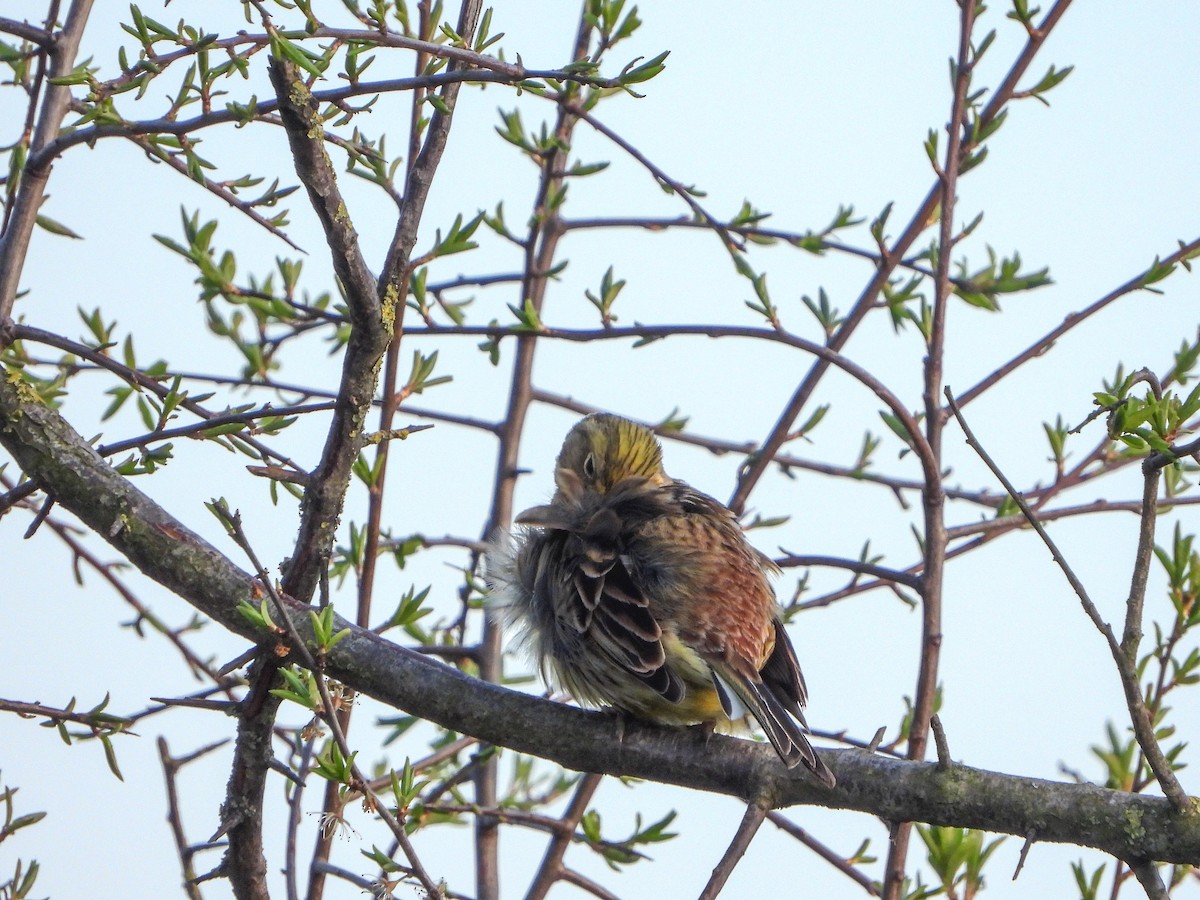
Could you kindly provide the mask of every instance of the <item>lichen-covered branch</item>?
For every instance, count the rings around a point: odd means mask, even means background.
[[[1006,775],[955,765],[945,768],[853,750],[823,754],[839,781],[833,792],[781,767],[769,748],[734,738],[659,727],[627,721],[620,742],[611,716],[586,712],[489,684],[339,620],[334,627],[352,629],[327,657],[326,674],[385,703],[483,741],[550,759],[576,771],[626,775],[735,796],[774,808],[804,803],[861,811],[886,820],[914,820],[1094,847],[1123,859],[1195,864],[1200,858],[1200,809],[1177,813],[1167,799],[1081,785]],[[267,642],[236,609],[239,601],[253,597],[253,579],[112,469],[77,432],[19,383],[0,380],[0,441],[29,476],[145,573],[224,627],[251,640]],[[307,639],[310,635],[306,616],[295,616],[296,626]]]
[[[380,361],[391,337],[396,300],[381,302],[374,277],[366,263],[322,139],[323,125],[315,102],[298,75],[294,64],[273,58],[269,71],[280,102],[280,112],[297,170],[329,243],[334,269],[345,291],[352,327],[345,350],[340,386],[323,453],[305,492],[297,544],[284,576],[284,589],[295,598],[307,601],[312,597],[331,552],[353,463],[361,447],[364,421],[374,399]]]

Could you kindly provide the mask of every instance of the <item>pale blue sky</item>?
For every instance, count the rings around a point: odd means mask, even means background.
[[[890,235],[897,235],[934,179],[921,143],[949,117],[948,58],[956,47],[956,4],[748,2],[640,3],[644,28],[610,57],[610,72],[626,59],[672,50],[664,73],[633,98],[602,104],[597,115],[678,180],[704,188],[706,209],[727,218],[748,198],[779,229],[822,228],[845,203],[869,218],[894,201]],[[960,181],[959,221],[987,214],[963,253],[981,265],[988,245],[1050,271],[1056,284],[1006,301],[999,317],[955,303],[950,312],[946,381],[961,392],[1058,323],[1200,233],[1198,5],[1166,1],[1142,5],[1110,1],[1072,6],[1022,85],[1029,86],[1052,64],[1076,70],[1043,104],[1016,103],[982,167]],[[1105,719],[1125,722],[1120,690],[1105,646],[1038,542],[1024,533],[1007,537],[947,569],[943,717],[955,758],[971,765],[1058,780],[1060,762],[1099,778],[1089,745],[1103,740]],[[139,355],[191,371],[228,371],[234,355],[208,341],[189,269],[148,235],[179,236],[179,207],[221,219],[215,245],[236,248],[241,272],[265,273],[288,249],[164,166],[148,168],[137,149],[114,141],[72,151],[55,167],[45,211],[81,233],[83,242],[36,234],[17,311],[31,324],[80,336],[75,306],[97,306],[135,332]],[[0,716],[0,775],[21,790],[18,811],[48,810],[47,819],[0,849],[0,872],[18,855],[43,863],[37,895],[163,896],[178,880],[152,738],[162,728],[178,755],[233,729],[210,713],[181,711],[116,744],[127,782],[112,779],[97,747],[68,747],[30,723]],[[77,591],[62,550],[48,533],[19,545],[28,517],[11,514],[0,525],[7,558],[6,615],[21,627],[0,668],[0,697],[87,706],[111,691],[114,712],[140,709],[148,696],[193,691],[166,642],[115,628],[131,614],[94,575]],[[638,350],[543,343],[535,370],[538,385],[634,417],[657,421],[679,405],[697,434],[761,441],[809,361],[795,352],[692,337]],[[1020,486],[1051,476],[1041,424],[1060,413],[1074,425],[1117,363],[1162,371],[1200,320],[1197,281],[1178,273],[1159,296],[1143,293],[1118,303],[967,410],[978,436]],[[631,231],[571,233],[560,250],[572,263],[548,295],[547,322],[580,327],[596,321],[585,299],[610,264],[628,284],[615,309],[622,323],[762,322],[742,304],[753,296],[711,234]],[[894,730],[914,685],[920,616],[879,592],[801,616],[790,630],[812,689],[811,724],[868,739],[880,724]],[[751,501],[762,515],[791,515],[786,527],[753,534],[762,549],[856,557],[865,540],[897,567],[913,561],[912,521],[885,489],[799,473],[794,481],[770,475]],[[651,820],[677,808],[679,837],[618,877],[576,849],[569,861],[623,897],[697,895],[742,813],[736,801],[650,785],[629,789],[608,779],[595,801],[619,837],[638,808]],[[395,532],[478,536],[490,494],[494,441],[442,425],[395,448],[388,522]],[[535,184],[533,167],[492,132],[511,91],[465,89],[422,238],[502,199],[512,227],[523,224]],[[293,506],[270,507],[262,485],[214,445],[182,443],[171,466],[141,486],[230,555],[238,555],[200,504],[219,494],[241,509],[261,558],[279,561],[296,531]],[[822,288],[845,311],[871,274],[867,262],[776,247],[752,252],[787,326],[812,339],[819,334],[799,299]],[[766,824],[734,876],[725,896],[863,897],[830,867]],[[572,184],[567,217],[682,215],[686,210],[602,137],[579,125],[574,155],[614,162],[608,173]],[[1128,514],[1063,521],[1053,531],[1107,618],[1121,617],[1137,522]],[[503,410],[512,345],[497,370],[466,340],[412,339],[408,349],[440,350],[439,370],[456,378],[416,402],[492,419]],[[496,2],[493,27],[530,68],[562,65],[573,37],[577,3]],[[1100,858],[1073,847],[1035,846],[1017,883],[1009,882],[1021,842],[1010,837],[989,869],[989,899],[1072,895],[1071,860]],[[845,378],[830,376],[818,401],[835,404],[805,453],[835,464],[852,464],[865,428],[880,433],[875,399]],[[882,313],[846,349],[917,407],[922,349],[913,332],[896,336]],[[524,444],[517,508],[542,502],[551,490],[551,462],[572,415],[538,406]],[[228,178],[274,165],[292,182],[281,131],[213,133],[204,146]],[[194,841],[213,832],[229,761],[221,752],[185,773],[185,822]],[[869,835],[874,855],[886,855],[886,831],[863,815],[797,808],[791,818],[843,854]],[[440,612],[453,615],[458,555],[434,549],[384,577],[389,591],[433,583]],[[667,471],[720,498],[729,497],[739,460],[669,443]],[[368,185],[346,179],[350,210],[374,266],[392,233],[392,207]],[[420,833],[416,845],[429,869],[469,895],[468,831]],[[1019,49],[1024,35],[995,2],[980,27],[999,31],[975,85],[994,87]],[[111,78],[126,4],[98,0],[84,48]],[[510,829],[503,834],[505,897],[521,897],[541,853],[541,838]],[[82,432],[139,433],[135,418],[99,425],[109,381],[90,375],[67,410]],[[308,250],[303,285],[315,294],[332,288],[316,225],[296,195],[292,235]],[[430,277],[517,269],[516,253],[493,239],[476,253],[440,262]],[[212,4],[179,1],[141,7],[166,22],[182,18],[229,32],[248,25]],[[284,379],[332,386],[338,368],[314,340]],[[954,483],[997,488],[951,429],[946,442]],[[137,577],[138,592],[171,624],[188,620],[188,607]],[[285,443],[303,465],[314,464],[323,423],[314,421]],[[472,320],[507,319],[512,292],[477,293]],[[368,722],[381,711],[364,702],[353,737],[368,762],[382,757]],[[242,652],[243,642],[208,627],[196,643],[223,661]],[[9,91],[0,92],[0,143],[12,142],[24,112]],[[875,458],[881,470],[915,477],[916,465],[888,438]],[[401,101],[386,102],[362,124],[372,135],[406,120]],[[1097,494],[1112,500],[1138,497],[1137,477],[1127,472]],[[355,836],[338,844],[340,863],[366,872]],[[527,125],[553,113],[543,101],[520,100]],[[30,16],[34,3],[0,0],[0,16]],[[1179,723],[1200,721],[1196,696],[1175,707]],[[158,115],[166,88],[155,87],[138,116]],[[813,594],[843,583],[840,573],[816,572]],[[975,510],[951,509],[952,525],[975,520]],[[1074,445],[1080,453],[1099,438],[1095,425]],[[272,785],[272,815],[281,816],[281,786]],[[279,843],[268,850],[273,872],[283,861]],[[786,574],[778,593],[791,595],[797,573]],[[844,239],[870,247],[862,227]],[[382,841],[362,820],[363,842]],[[328,897],[360,896],[344,884]]]

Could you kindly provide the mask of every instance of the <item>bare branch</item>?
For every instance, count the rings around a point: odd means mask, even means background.
[[[1069,314],[1061,323],[959,396],[960,406],[965,406],[993,387],[1022,365],[1043,355],[1064,335],[1120,298],[1144,288],[1150,270],[1146,270],[1109,292],[1081,311]],[[1156,261],[1158,266],[1174,266],[1194,256],[1200,249],[1200,237]]]
[[[771,822],[828,862],[856,883],[869,895],[875,897],[879,896],[879,889],[874,881],[852,865],[844,858],[779,812],[774,810],[766,816]]]
[[[602,775],[584,774],[580,780],[570,804],[560,820],[559,827],[547,847],[545,854],[526,896],[526,900],[542,900],[556,881],[563,877],[565,870],[563,863],[565,853],[575,836],[575,830],[586,811],[593,795],[602,780]]]
[[[182,877],[182,887],[189,900],[202,900],[202,895],[195,881],[196,873],[192,860],[194,849],[187,840],[182,821],[177,786],[177,774],[184,762],[171,756],[166,739],[161,736],[157,738],[157,748],[166,784],[167,800],[167,818],[179,857]]]
[[[747,808],[735,835],[699,896],[701,900],[714,900],[720,894],[737,864],[745,853],[767,814],[767,809],[752,802]]]
[[[944,418],[940,394],[943,377],[947,308],[951,298],[950,266],[955,240],[954,225],[959,169],[967,160],[969,139],[964,131],[973,65],[971,36],[975,25],[976,0],[959,3],[960,13],[958,50],[952,68],[953,90],[944,161],[940,171],[938,191],[940,209],[934,301],[927,341],[923,389],[925,434],[929,453],[937,461],[937,471],[932,475],[926,470],[926,484],[922,492],[924,529],[922,537],[923,572],[920,596],[922,620],[921,651],[907,743],[909,759],[923,760],[936,699],[942,638],[942,592],[947,542],[941,471]],[[887,900],[899,900],[905,881],[905,864],[912,824],[898,821],[892,824],[882,895]]]

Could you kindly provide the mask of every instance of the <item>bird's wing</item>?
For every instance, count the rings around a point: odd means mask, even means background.
[[[584,629],[595,643],[597,650],[670,702],[677,703],[684,697],[684,686],[677,674],[666,664],[666,656],[662,641],[662,629],[649,610],[647,600],[620,559],[615,559],[608,570],[596,576],[588,575],[582,566],[576,569],[574,577],[579,602],[590,611]]]
[[[773,625],[775,634],[773,650],[760,671],[761,677],[765,685],[778,699],[787,712],[807,727],[802,711],[807,702],[807,689],[796,654],[779,618],[775,618]]]
[[[622,521],[611,507],[603,507],[582,518],[576,508],[552,504],[529,509],[516,517],[516,522],[539,530],[530,534],[525,549],[528,597],[541,599],[526,609],[542,634],[543,650],[555,658],[580,660],[587,656],[579,641],[590,641],[592,649],[673,704],[682,700],[685,692],[682,680],[666,663],[661,627],[649,610],[648,601],[619,556]],[[646,479],[633,479],[623,486],[623,492],[636,491]],[[613,702],[610,692],[597,691],[595,697]],[[587,677],[574,679],[578,687],[586,686]]]

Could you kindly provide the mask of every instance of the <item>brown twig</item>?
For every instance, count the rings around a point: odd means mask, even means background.
[[[786,554],[773,560],[782,568],[817,566],[849,570],[859,575],[869,575],[883,582],[893,582],[919,591],[923,583],[920,575],[879,566],[861,561],[825,556],[792,554],[782,551]]]
[[[564,869],[562,876],[563,881],[573,885],[602,900],[619,900],[618,896],[613,894],[591,879],[572,869]]]
[[[286,829],[284,874],[288,900],[299,900],[300,894],[298,883],[299,870],[297,861],[298,835],[303,813],[303,799],[306,786],[306,778],[310,769],[316,738],[315,734],[306,740],[300,741],[298,749],[293,742],[292,751],[300,755],[295,770],[303,776],[295,781],[289,781],[287,788],[288,817]]]
[[[751,802],[747,807],[734,838],[713,871],[709,880],[699,896],[700,900],[715,900],[720,894],[737,864],[742,858],[767,815],[767,808]]]
[[[943,378],[947,308],[951,298],[950,265],[956,240],[954,217],[960,166],[966,161],[971,141],[965,127],[974,62],[971,38],[975,22],[976,0],[961,2],[957,58],[952,66],[953,92],[944,159],[939,173],[939,230],[934,300],[928,335],[923,387],[925,438],[938,469],[932,474],[926,469],[926,484],[922,493],[924,532],[922,538],[923,571],[920,595],[922,622],[921,651],[908,736],[908,758],[923,760],[936,699],[942,636],[942,593],[947,544],[944,495],[941,472],[943,431],[945,420],[940,394]],[[898,900],[903,889],[911,822],[892,823],[882,894],[885,900]]]
[[[526,895],[526,900],[542,900],[556,881],[563,877],[564,870],[563,861],[565,853],[575,836],[575,831],[587,809],[593,795],[602,780],[602,775],[586,774],[581,777],[568,808],[559,820],[559,827],[548,844],[541,863]]]
[[[212,179],[205,177],[200,183],[203,188],[242,214],[298,252],[304,252],[282,229],[259,212],[249,203],[242,200],[228,188]],[[147,140],[141,135],[129,135],[129,139],[145,153],[166,164],[190,180],[194,179],[186,164],[175,155],[167,152]]]
[[[880,892],[875,882],[826,845],[812,836],[789,819],[782,812],[772,811],[767,814],[768,820],[814,852],[856,883],[870,896],[878,897]]]
[[[725,249],[732,255],[745,249],[745,243],[721,221],[707,211],[695,197],[695,191],[672,177],[654,163],[632,144],[594,117],[577,102],[560,96],[559,101],[574,117],[586,122],[595,130],[617,146],[649,172],[660,185],[678,196],[691,210],[696,219],[719,236]]]
[[[1061,323],[959,396],[960,406],[966,406],[1024,364],[1043,355],[1067,333],[1120,298],[1146,287],[1146,279],[1152,269],[1147,269],[1111,291],[1081,311],[1067,315]],[[1194,256],[1200,249],[1199,237],[1160,259],[1156,259],[1156,268],[1176,265]]]
[[[189,900],[202,900],[202,894],[196,882],[196,873],[192,860],[197,848],[188,842],[183,826],[177,787],[177,772],[187,763],[212,750],[224,743],[210,745],[184,758],[171,757],[166,739],[160,735],[157,739],[157,748],[164,775],[167,797],[167,817],[180,863],[182,878],[182,887]]]
[[[103,563],[89,548],[72,533],[70,527],[54,518],[49,518],[46,525],[70,550],[77,564],[81,561],[85,563],[108,583],[137,614],[138,619],[149,623],[154,630],[163,635],[178,651],[194,676],[199,680],[202,675],[210,680],[231,698],[232,679],[226,678],[216,671],[208,661],[201,659],[193,649],[180,637],[181,629],[172,629],[149,609],[113,571],[112,565]],[[5,495],[0,495],[0,510],[5,509],[4,498],[15,495],[18,491],[5,474],[0,473],[0,485],[10,488]]]
[[[0,711],[11,712],[23,718],[41,717],[56,725],[70,722],[88,727],[93,736],[127,733],[127,725],[132,721],[126,718],[98,711],[76,712],[72,709],[64,709],[47,706],[39,703],[31,703],[0,698]]]
[[[917,239],[926,229],[942,195],[942,186],[939,178],[920,204],[902,233],[885,254],[885,258],[829,341],[830,350],[838,351],[843,347],[874,305],[880,292],[897,265],[907,254]],[[828,367],[823,358],[812,364],[762,445],[762,453],[742,475],[728,505],[738,513],[742,510],[755,486],[790,434],[793,424],[814,392]],[[1001,114],[1011,99],[1018,82],[1069,5],[1072,0],[1057,0],[1039,25],[1030,31],[1025,46],[979,116],[980,127],[987,126]],[[951,135],[951,142],[957,142],[963,156],[975,147],[969,138],[956,133]]]
[[[707,220],[687,217],[663,218],[643,217],[600,217],[587,219],[568,219],[563,221],[563,231],[617,228],[634,228],[647,230],[655,233],[669,229],[691,229],[714,230],[714,225]],[[726,231],[739,236],[779,241],[795,244],[813,237],[812,232],[798,232],[733,224],[729,222],[722,222],[721,227]],[[884,256],[877,251],[862,248],[822,237],[820,248],[863,259],[878,266],[886,262]],[[896,263],[896,267],[932,279],[935,273],[916,258],[907,258]],[[971,283],[968,279],[951,278],[956,286],[969,287]]]
[[[12,332],[15,338],[32,341],[54,347],[87,360],[100,368],[112,372],[131,385],[151,391],[160,399],[167,397],[172,391],[157,378],[152,378],[109,357],[104,353],[46,330],[18,323],[13,325]],[[246,436],[235,436],[240,440],[260,454],[264,460],[275,460],[282,465],[299,472],[303,470],[289,458],[274,451],[269,447],[254,438]],[[225,414],[211,412],[198,403],[185,397],[180,401],[179,406],[205,420],[212,419]]]
[[[579,343],[636,338],[660,339],[674,337],[749,338],[778,343],[801,350],[846,373],[881,400],[904,427],[912,438],[911,449],[922,467],[924,477],[939,477],[937,467],[915,417],[899,398],[868,370],[827,346],[781,330],[754,327],[719,325],[637,325],[596,329],[572,329],[543,327],[537,334],[538,339],[553,339]],[[489,338],[516,337],[519,341],[532,339],[526,330],[489,325],[414,329],[407,331],[411,335],[433,336],[438,334],[475,335]],[[761,459],[761,451],[754,458]]]
[[[206,432],[219,427],[235,424],[251,424],[262,418],[298,416],[331,410],[335,404],[326,402],[275,407],[268,403],[261,407],[236,413],[216,414],[198,423],[169,429],[164,428],[135,437],[99,446],[97,451],[106,457],[133,449],[144,448],[150,444],[182,437],[204,437]]]
[[[930,720],[931,729],[933,734],[937,753],[939,769],[945,770],[952,766],[953,762],[949,749],[946,733],[938,715],[934,714]]]
[[[1036,839],[1036,832],[1030,831],[1026,836],[1020,852],[1019,858],[1011,879],[1012,881],[1016,881],[1025,864],[1029,853]]]
[[[44,52],[50,53],[49,78],[30,144],[30,154],[21,175],[21,181],[0,241],[0,326],[10,321],[36,219],[43,200],[50,173],[52,157],[38,162],[34,158],[57,137],[71,100],[71,85],[55,84],[53,79],[64,79],[71,73],[92,5],[92,0],[73,0],[67,14],[64,26]],[[4,347],[9,339],[6,331],[0,329],[0,350]]]
[[[1077,516],[1113,512],[1126,512],[1140,515],[1143,508],[1143,501],[1115,501],[1097,500],[1075,506],[1047,510],[1038,508],[1037,514],[1040,521],[1044,523]],[[1015,530],[1027,526],[1029,521],[1023,516],[1018,514],[947,528],[948,539],[953,540],[982,534],[987,535]],[[1200,497],[1171,497],[1161,501],[1162,508],[1186,507],[1200,504]]]
[[[276,381],[268,378],[249,380],[243,378],[173,370],[162,375],[163,380],[171,380],[177,377],[184,381],[196,381],[222,385],[229,385],[249,389],[258,388],[284,393],[293,393],[305,398],[337,398],[337,392],[312,387]],[[494,422],[407,404],[403,406],[407,415],[488,432],[494,434],[499,430]],[[121,375],[124,367],[95,366],[95,370],[110,369]],[[77,364],[73,367],[84,372],[94,367]],[[381,406],[382,400],[374,400],[373,406]],[[288,461],[290,466],[298,473],[298,467]],[[59,365],[54,362],[44,361],[48,365]],[[264,411],[270,408],[268,404],[263,407]],[[5,505],[0,501],[0,511]],[[214,417],[221,414],[207,413]],[[285,457],[275,457],[285,461]],[[21,330],[25,326],[16,326]]]

